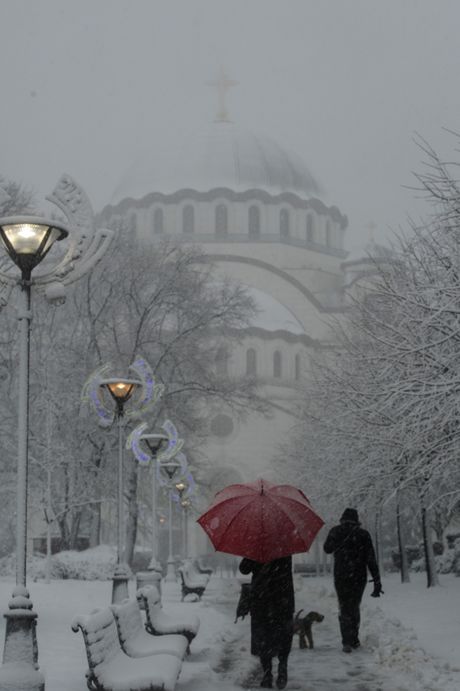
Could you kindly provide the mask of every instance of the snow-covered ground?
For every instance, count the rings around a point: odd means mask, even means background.
[[[442,691],[458,691],[460,687],[460,578],[442,575],[439,587],[427,591],[423,574],[411,574],[411,584],[402,585],[397,575],[392,574],[384,578],[385,595],[377,601],[369,597],[370,587],[363,600],[361,638],[363,648],[348,655],[341,651],[338,629],[336,599],[330,578],[296,578],[296,605],[306,611],[313,609],[325,615],[324,621],[314,626],[315,650],[300,650],[296,639],[289,661],[289,680],[287,688],[305,691]],[[197,613],[201,621],[199,634],[192,644],[192,653],[184,663],[176,691],[232,691],[259,687],[260,675],[258,661],[249,654],[249,620],[233,622],[239,587],[237,579],[213,576],[201,602],[180,602],[179,584],[164,584],[163,601],[166,612],[177,613],[183,609]],[[111,582],[61,580],[50,583],[30,582],[29,588],[34,606],[39,615],[38,632],[40,664],[46,678],[46,691],[84,691],[86,687],[84,673],[87,666],[82,636],[71,631],[70,626],[73,617],[109,603],[111,592]],[[0,606],[6,610],[13,586],[12,581],[2,580],[0,584]],[[1,641],[4,636],[3,616],[0,626]],[[134,596],[134,582],[129,585]]]

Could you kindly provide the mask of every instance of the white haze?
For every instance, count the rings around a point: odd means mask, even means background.
[[[325,189],[324,202],[337,205],[349,218],[348,249],[369,239],[369,221],[377,225],[373,235],[378,241],[411,216],[423,215],[427,207],[403,186],[413,184],[412,171],[421,168],[423,156],[412,140],[416,131],[449,158],[455,142],[442,128],[459,130],[460,94],[458,87],[460,4],[455,0],[275,0],[42,0],[3,0],[0,4],[0,26],[2,50],[1,173],[33,186],[42,194],[49,193],[62,172],[69,172],[83,185],[97,210],[109,201],[120,180],[141,150],[148,149],[159,162],[170,145],[214,119],[217,95],[206,83],[214,78],[221,65],[238,84],[227,98],[233,121],[277,140],[281,145],[298,153]]]

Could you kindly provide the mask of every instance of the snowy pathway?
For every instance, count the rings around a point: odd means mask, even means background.
[[[289,660],[289,678],[287,689],[298,689],[304,691],[374,691],[409,691],[410,686],[395,686],[395,678],[391,672],[382,675],[382,671],[375,662],[373,652],[364,649],[348,654],[342,653],[339,639],[335,597],[326,588],[319,588],[319,594],[313,595],[308,586],[308,582],[298,580],[296,598],[299,610],[303,606],[305,613],[311,609],[316,609],[326,616],[322,623],[314,625],[313,633],[316,646],[314,650],[300,650],[296,636]],[[219,662],[214,667],[214,671],[220,678],[220,683],[213,688],[221,688],[221,683],[233,682],[236,688],[253,689],[260,688],[260,668],[257,660],[249,654],[249,621],[240,621],[227,630],[228,639],[224,644]],[[227,584],[228,603],[224,603],[224,597],[217,593],[215,606],[227,615],[227,623],[234,614],[236,585]],[[183,684],[184,691],[195,691],[194,687]],[[312,597],[316,600],[314,604],[308,604],[307,599]],[[212,601],[214,595],[210,593],[207,601]]]
[[[313,651],[300,649],[296,637],[289,660],[289,678],[287,689],[307,691],[457,691],[460,687],[460,670],[451,668],[447,663],[427,655],[412,630],[404,628],[398,620],[387,618],[378,602],[368,598],[363,601],[361,636],[362,648],[350,654],[342,653],[337,618],[337,603],[330,579],[296,579],[296,604],[306,612],[313,608],[325,615],[324,621],[313,628],[315,647]],[[261,674],[258,662],[249,652],[250,636],[248,619],[232,624],[239,587],[235,581],[220,582],[214,578],[212,589],[207,592],[204,605],[213,606],[222,616],[221,624],[217,622],[210,650],[202,649],[201,653],[210,663],[212,674],[208,685],[196,684],[196,678],[188,683],[186,668],[179,684],[181,691],[234,691],[238,689],[259,689]]]
[[[450,662],[435,651],[427,654],[412,629],[404,627],[397,617],[420,617],[425,607],[434,622],[437,638],[442,638],[444,623],[454,619],[460,591],[460,579],[453,579],[442,589],[428,595],[414,583],[406,592],[388,583],[387,600],[375,601],[366,594],[362,610],[361,649],[348,655],[341,651],[337,618],[337,604],[330,579],[300,579],[295,580],[297,609],[316,610],[325,615],[324,622],[314,625],[315,650],[300,650],[296,638],[289,662],[289,681],[286,690],[317,691],[458,691],[460,687],[460,669],[451,655]],[[192,653],[183,664],[176,691],[237,691],[260,688],[260,673],[258,661],[249,652],[249,620],[233,622],[239,587],[237,580],[213,576],[201,602],[180,602],[179,584],[165,584],[163,598],[165,609],[172,613],[180,613],[184,608],[199,615],[201,622],[199,634],[192,644]],[[87,665],[81,634],[72,633],[70,623],[75,615],[89,612],[96,607],[108,604],[111,591],[111,582],[55,581],[48,585],[40,582],[29,584],[32,600],[39,615],[38,634],[40,664],[46,679],[46,691],[86,691],[84,673]],[[0,581],[0,597],[5,609],[11,596],[12,582]],[[0,639],[3,643],[4,621],[0,617]],[[458,649],[460,624],[455,639]],[[394,611],[400,597],[399,613]],[[130,593],[134,596],[134,582]]]

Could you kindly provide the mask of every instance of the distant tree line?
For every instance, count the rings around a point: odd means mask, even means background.
[[[446,163],[422,140],[421,146],[427,158],[426,170],[417,177],[417,187],[427,195],[434,212],[424,224],[412,223],[407,233],[397,232],[391,252],[375,254],[373,278],[366,277],[353,295],[351,308],[344,319],[334,323],[335,343],[328,351],[313,356],[309,386],[303,404],[303,422],[296,429],[286,459],[286,469],[307,488],[329,520],[336,520],[341,507],[353,505],[362,510],[373,524],[379,555],[382,560],[382,523],[388,523],[391,514],[396,531],[402,580],[408,581],[406,545],[417,521],[422,539],[428,586],[437,584],[432,535],[441,541],[445,527],[459,511],[460,500],[460,190],[456,179],[457,163]]]

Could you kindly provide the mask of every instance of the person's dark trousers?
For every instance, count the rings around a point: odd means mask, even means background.
[[[272,672],[272,657],[269,655],[261,655],[260,660],[263,671],[263,676],[261,686],[265,688],[272,688],[272,679],[273,681]]]
[[[360,606],[365,585],[354,590],[337,588],[337,592],[339,604],[339,621],[342,639],[342,645],[347,646],[356,647],[359,643],[360,613]]]

